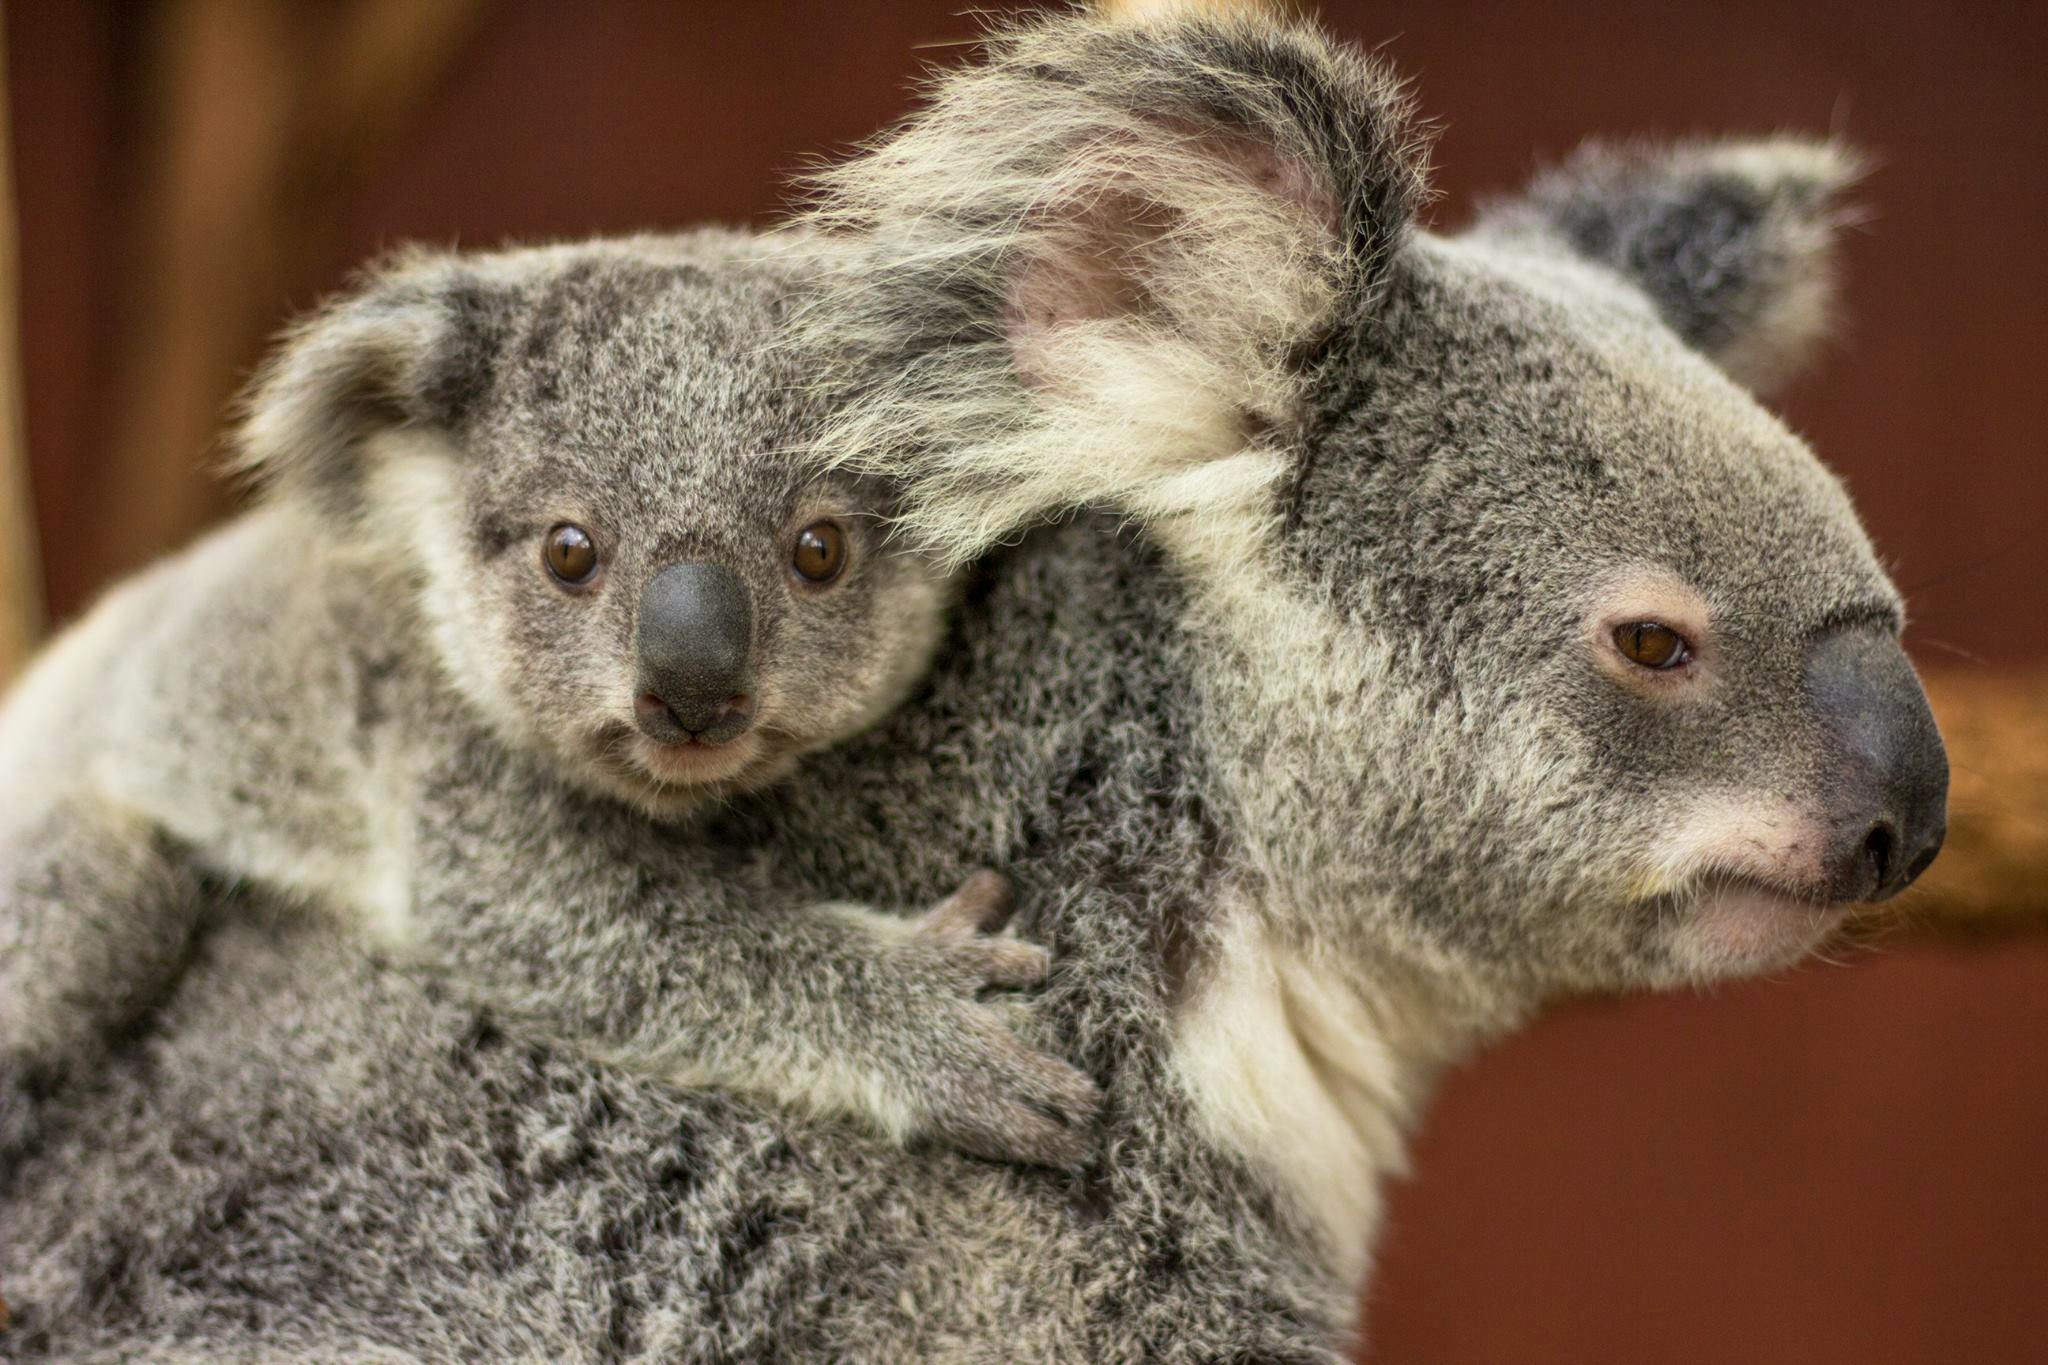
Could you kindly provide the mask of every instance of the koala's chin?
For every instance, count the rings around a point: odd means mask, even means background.
[[[657,741],[622,720],[601,725],[588,742],[581,766],[589,785],[602,794],[628,803],[657,818],[676,818],[707,803],[764,789],[791,772],[804,747],[797,738],[765,725],[756,725],[721,743],[692,738],[668,742]]]
[[[1841,927],[1849,912],[1846,905],[1794,895],[1753,881],[1716,878],[1698,892],[1666,941],[1671,960],[1686,977],[1697,981],[1749,975],[1790,966],[1819,947]]]
[[[1753,824],[1745,834],[1745,857],[1707,862],[1674,889],[1656,892],[1636,902],[1631,914],[1640,917],[1645,910],[1655,927],[1648,944],[1650,985],[1670,986],[1743,977],[1790,967],[1824,945],[1845,925],[1854,904],[1821,879],[1798,850],[1806,831],[1817,828],[1816,822],[1795,820]],[[1776,833],[1791,830],[1789,839]]]

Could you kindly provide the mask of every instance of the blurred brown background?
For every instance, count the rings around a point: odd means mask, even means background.
[[[473,244],[767,216],[801,157],[841,148],[902,110],[919,59],[951,60],[975,26],[944,0],[694,3],[687,0],[158,0],[13,0],[5,7],[7,110],[19,231],[19,317],[32,528],[0,524],[0,593],[62,622],[106,584],[228,510],[230,494],[206,475],[227,398],[282,320],[340,282],[352,264],[408,237]],[[1455,1076],[1418,1144],[1415,1177],[1396,1191],[1369,1310],[1374,1360],[1393,1362],[2020,1362],[2048,1355],[2048,934],[1904,932],[1781,979],[1689,997],[1587,1005],[1567,1011]],[[1590,133],[1838,130],[1877,154],[1869,223],[1849,242],[1849,328],[1825,366],[1786,398],[1789,417],[1848,479],[1917,614],[1910,642],[1953,697],[1994,696],[2038,716],[2048,652],[2048,583],[2038,531],[2048,506],[2048,88],[2048,7],[2035,0],[1978,3],[1575,5],[1329,0],[1328,21],[1418,76],[1424,108],[1442,121],[1439,222]],[[2018,746],[1997,726],[1958,757],[1958,828],[2011,787],[2006,761],[2048,766],[2040,728]],[[2037,892],[2002,875],[1994,895],[2048,913]],[[0,385],[0,434],[16,422],[11,386]]]

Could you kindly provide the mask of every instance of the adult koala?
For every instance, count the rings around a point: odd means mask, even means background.
[[[820,451],[908,485],[911,534],[962,558],[1076,505],[1106,507],[989,554],[926,695],[869,738],[820,757],[801,789],[734,812],[719,836],[812,892],[918,905],[983,863],[1009,870],[1062,964],[1040,1012],[1046,1037],[1102,1081],[1109,1101],[1099,1160],[1077,1178],[889,1149],[850,1130],[709,1096],[679,1097],[508,1040],[486,1020],[334,950],[281,953],[247,930],[215,939],[159,1027],[100,1090],[61,1103],[55,1140],[8,1188],[0,1268],[23,1354],[131,1353],[868,1359],[1335,1360],[1348,1348],[1379,1182],[1440,1067],[1562,992],[1712,979],[1787,963],[1825,936],[1848,902],[1891,894],[1924,868],[1942,838],[1945,760],[1897,635],[1901,608],[1836,481],[1753,399],[1818,333],[1841,158],[1796,141],[1586,155],[1456,238],[1412,225],[1423,174],[1392,80],[1308,27],[1185,19],[1126,29],[1062,16],[1006,30],[907,127],[831,179],[809,334],[844,403]]]

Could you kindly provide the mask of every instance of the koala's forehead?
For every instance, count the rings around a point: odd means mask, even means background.
[[[1518,260],[1483,246],[1425,238],[1400,257],[1375,319],[1335,353],[1322,383],[1306,470],[1299,484],[1290,547],[1303,566],[1339,587],[1353,574],[1430,613],[1432,603],[1515,612],[1555,608],[1558,620],[1575,619],[1586,592],[1617,569],[1661,565],[1740,616],[1777,616],[1804,625],[1890,601],[1890,590],[1839,482],[1780,423],[1660,324],[1645,304],[1611,276],[1551,259]]]
[[[595,257],[568,262],[506,288],[498,314],[485,399],[470,416],[468,439],[491,464],[494,485],[513,499],[572,487],[584,501],[615,511],[655,506],[686,517],[693,509],[751,507],[779,517],[811,483],[794,456],[818,418],[800,374],[771,344],[787,312],[786,290],[779,279],[733,264]]]

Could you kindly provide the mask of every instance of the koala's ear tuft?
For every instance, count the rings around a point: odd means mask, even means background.
[[[1249,7],[1168,6],[1161,14],[1118,22],[1071,14],[1018,22],[993,34],[984,63],[939,79],[929,106],[863,156],[822,176],[811,223],[827,242],[872,241],[809,314],[805,333],[842,366],[865,354],[881,377],[825,436],[827,457],[905,479],[908,526],[939,552],[961,558],[1035,520],[1086,503],[1151,517],[1254,498],[1279,473],[1281,457],[1257,446],[1258,432],[1285,427],[1298,409],[1306,355],[1346,311],[1369,305],[1423,188],[1423,162],[1401,89],[1382,69],[1310,27],[1259,16]]]
[[[397,428],[452,430],[488,388],[494,313],[491,291],[454,256],[412,252],[371,273],[353,292],[325,306],[291,328],[244,393],[234,466],[275,493],[311,496],[342,512],[355,508],[373,435]]]
[[[1744,386],[1765,393],[1794,375],[1827,333],[1833,313],[1839,233],[1853,218],[1842,197],[1862,172],[1860,159],[1836,143],[1785,136],[1664,147],[1589,145],[1534,183],[1524,199],[1496,206],[1489,217],[1501,225],[1540,223],[1584,255],[1617,269],[1648,294],[1667,324]]]

